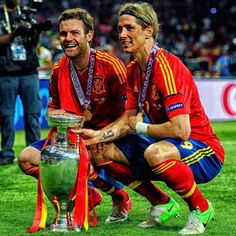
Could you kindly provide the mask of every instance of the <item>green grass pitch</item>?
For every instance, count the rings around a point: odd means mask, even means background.
[[[215,218],[207,227],[204,235],[220,236],[224,235],[229,236],[236,236],[236,122],[212,122],[213,128],[221,140],[226,152],[226,160],[222,171],[214,180],[209,183],[204,185],[199,186],[205,196],[211,201],[215,209]],[[18,236],[29,235],[25,230],[30,227],[34,216],[36,200],[37,182],[34,178],[25,175],[21,172],[16,163],[12,165],[4,166],[0,166],[0,236]],[[178,231],[184,226],[188,213],[187,205],[174,192],[170,190],[162,183],[155,182],[160,186],[179,202],[181,209],[180,217],[172,220],[159,227],[148,229],[141,229],[136,226],[148,217],[150,206],[146,199],[128,189],[127,190],[130,194],[133,200],[133,209],[130,213],[129,218],[126,222],[115,224],[105,224],[104,222],[110,211],[112,203],[110,197],[104,194],[102,205],[96,207],[96,211],[98,218],[98,223],[96,227],[90,227],[87,232],[81,231],[79,235],[112,236],[123,236],[127,235],[136,236],[167,236],[178,235]],[[17,131],[16,134],[14,148],[17,155],[20,150],[24,148],[24,131]],[[53,215],[53,209],[50,203],[47,201],[48,216],[47,223],[52,223]],[[51,236],[67,235],[62,233],[53,233],[46,230],[41,230],[34,235],[53,235]],[[46,136],[48,130],[42,130],[42,137]],[[69,233],[69,235],[77,235],[78,233]]]

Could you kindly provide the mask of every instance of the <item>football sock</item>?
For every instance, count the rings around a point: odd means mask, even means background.
[[[128,201],[129,197],[127,193],[126,193],[124,189],[119,189],[106,182],[102,179],[99,176],[96,170],[92,170],[94,171],[91,173],[90,172],[89,180],[94,186],[112,197],[113,200],[124,201]]]
[[[202,211],[206,211],[208,208],[208,204],[206,199],[204,198],[194,180],[194,177],[192,171],[189,167],[189,166],[175,159],[170,159],[156,165],[152,167],[152,171],[155,176],[156,176],[156,180],[159,180],[164,182],[187,202],[188,205],[190,210],[191,211],[197,208],[197,207]]]
[[[24,170],[24,172],[27,176],[28,175],[35,177],[37,179],[38,179],[39,173],[39,167],[37,166],[32,166],[28,168],[29,169]]]
[[[106,171],[108,175],[114,179],[119,181],[123,184],[130,188],[134,191],[145,197],[153,205],[163,204],[168,202],[170,197],[159,188],[151,182],[149,181],[144,181],[134,180],[132,172],[130,166],[123,164],[124,163],[113,162],[109,161],[111,162],[102,163],[98,166],[101,167]]]

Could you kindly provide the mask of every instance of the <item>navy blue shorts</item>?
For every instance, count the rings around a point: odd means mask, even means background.
[[[199,184],[208,182],[214,178],[220,171],[222,167],[222,164],[211,147],[207,145],[200,141],[194,140],[190,138],[186,141],[184,141],[173,139],[164,139],[164,141],[170,142],[176,146],[180,153],[181,157],[181,161],[189,166],[193,172],[195,180],[195,182]],[[144,158],[144,152],[148,146],[159,141],[156,139],[141,135],[132,134],[121,139],[115,141],[116,146],[121,150],[126,157],[130,164],[135,178],[140,179],[149,179],[153,177],[150,168],[148,164]]]
[[[31,144],[30,146],[31,146],[39,150],[40,152],[42,150],[44,143],[45,145],[46,138],[44,139],[42,139]],[[49,143],[47,144],[50,144],[50,140]]]

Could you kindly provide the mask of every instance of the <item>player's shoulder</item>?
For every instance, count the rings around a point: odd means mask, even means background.
[[[53,77],[53,76],[58,74],[61,67],[65,63],[66,57],[67,56],[64,56],[62,57],[58,60],[55,62],[54,63],[52,67],[51,73],[51,77]]]
[[[175,55],[168,50],[163,48],[159,48],[159,50],[156,55],[155,59],[160,62],[163,63],[169,61],[179,61],[180,59]]]
[[[53,64],[52,69],[53,71],[57,70],[60,66],[61,62],[61,59],[57,61]]]
[[[138,63],[136,59],[135,59],[130,62],[129,63],[127,66],[127,71],[129,72],[135,70],[135,68],[138,68]]]
[[[64,64],[67,59],[67,58],[68,57],[64,56],[58,59],[58,60],[54,62],[52,69],[54,70],[58,70],[60,67],[61,66]]]
[[[101,63],[105,63],[107,64],[114,65],[118,63],[118,64],[122,64],[123,66],[123,62],[117,57],[116,56],[106,52],[102,50],[98,49],[97,51],[96,49],[96,60],[97,60]]]
[[[133,60],[132,61],[128,63],[127,67],[134,67],[135,65],[136,63],[137,65],[137,60],[135,59]]]

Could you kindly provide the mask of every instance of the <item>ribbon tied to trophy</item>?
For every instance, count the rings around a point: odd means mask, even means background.
[[[50,131],[48,135],[41,153],[40,167],[39,171],[37,200],[35,216],[31,227],[26,232],[35,232],[46,227],[47,214],[47,210],[44,198],[44,194],[45,194],[54,207],[54,218],[53,223],[49,226],[49,230],[57,232],[80,232],[82,228],[88,231],[90,218],[89,203],[91,195],[88,192],[89,156],[83,139],[71,131],[72,129],[81,128],[85,120],[83,116],[52,116],[47,118],[49,125],[53,127]],[[93,220],[91,223],[92,226],[96,225],[97,221],[95,210],[93,209]]]

